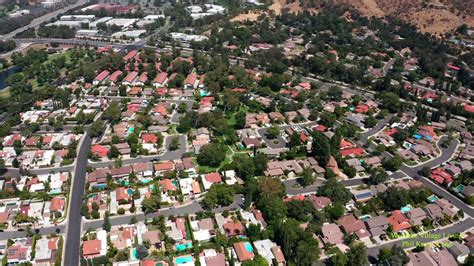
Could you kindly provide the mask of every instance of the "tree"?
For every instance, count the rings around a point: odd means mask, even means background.
[[[368,264],[368,257],[366,253],[366,248],[364,244],[362,243],[353,243],[350,247],[350,248],[347,254],[348,258],[351,263],[351,265],[358,266],[364,266]]]
[[[379,198],[383,201],[383,205],[386,210],[394,210],[399,209],[408,204],[409,196],[408,192],[399,188],[392,186],[391,186],[385,191],[379,195]]]
[[[377,122],[376,118],[375,118],[372,116],[367,116],[364,121],[365,126],[369,128],[374,128],[372,127],[376,126]]]
[[[266,136],[269,139],[276,139],[280,134],[280,130],[277,126],[273,125],[267,129]]]
[[[376,185],[382,183],[383,183],[388,180],[388,175],[385,169],[378,167],[380,168],[375,168],[370,171],[370,176],[368,181],[369,185]]]
[[[140,260],[142,260],[146,258],[149,254],[148,249],[143,245],[138,245],[136,249],[137,258]]]
[[[214,183],[207,192],[204,197],[203,203],[206,208],[210,209],[214,208],[218,206],[227,206],[231,204],[234,200],[234,198],[235,190],[230,186],[225,183]]]
[[[287,217],[295,219],[299,221],[305,222],[309,221],[312,217],[311,217],[315,210],[311,202],[307,201],[292,200],[286,203],[288,212],[287,213]]]
[[[394,156],[388,159],[383,162],[383,166],[386,170],[394,172],[399,170],[403,162],[402,158],[401,158],[398,156]]]
[[[427,167],[423,167],[420,172],[422,176],[429,177],[431,177],[431,168]]]
[[[323,185],[318,188],[318,194],[328,197],[334,202],[338,202],[342,204],[345,204],[351,199],[352,195],[349,191],[349,190],[345,188],[343,184],[339,182],[334,178],[329,178]]]
[[[400,107],[400,100],[398,95],[392,92],[385,92],[380,96],[382,105],[392,113],[395,113],[399,111]]]
[[[91,127],[90,130],[91,137],[96,137],[100,136],[103,132],[104,124],[102,120],[98,120],[94,122]]]
[[[179,136],[172,136],[171,138],[171,142],[169,146],[169,150],[173,151],[179,149],[180,147],[180,145]]]
[[[316,178],[312,169],[308,167],[305,167],[302,172],[301,177],[302,182],[301,183],[303,187],[306,187],[312,184],[313,184],[316,179]]]
[[[343,253],[338,249],[336,253],[331,257],[331,261],[333,266],[344,266],[349,265],[349,259],[346,254]]]
[[[120,153],[117,147],[113,145],[111,147],[108,156],[109,154],[109,158],[118,158],[120,154]]]
[[[246,180],[255,176],[255,169],[254,160],[251,158],[246,154],[235,154],[233,157],[233,162],[235,170],[239,176],[243,177]]]
[[[246,123],[246,113],[240,111],[235,114],[235,128],[237,129],[241,129],[245,127]]]
[[[322,132],[315,131],[313,134],[312,149],[312,153],[316,160],[317,160],[321,167],[325,167],[327,164],[331,156],[331,146],[328,138],[321,133]]]
[[[208,166],[213,167],[218,167],[223,160],[224,162],[224,160],[226,156],[224,149],[220,146],[217,144],[211,143],[203,146],[200,150],[200,152],[197,157],[197,160],[199,164]]]
[[[142,209],[145,213],[151,213],[156,211],[160,208],[161,198],[160,193],[156,191],[153,191],[151,195],[149,197],[145,197],[141,203]]]
[[[342,90],[339,86],[332,86],[328,91],[327,93],[328,97],[329,97],[335,101],[340,101],[342,98],[343,91]]]
[[[254,164],[255,168],[255,174],[258,175],[262,175],[265,170],[266,170],[268,161],[268,157],[265,154],[261,153],[257,153],[257,154],[253,159]]]
[[[249,260],[245,261],[240,265],[244,266],[267,266],[268,264],[267,260],[263,257],[261,255],[257,255],[252,259],[254,260]]]
[[[103,226],[102,226],[105,231],[110,232],[111,228],[111,225],[109,217],[109,213],[107,212],[105,212],[105,214]]]
[[[292,219],[288,219],[283,223],[276,228],[275,236],[276,242],[280,245],[285,256],[288,260],[293,262],[297,265],[313,265],[313,263],[319,259],[320,251],[318,246],[318,242],[314,239],[312,233],[303,231],[296,220]]]
[[[337,202],[331,206],[326,206],[325,208],[325,212],[331,220],[335,221],[341,217],[344,213],[345,211],[344,207],[341,203]]]
[[[187,112],[187,108],[188,108],[186,103],[185,102],[181,102],[178,106],[177,110],[179,114],[180,113],[185,113]]]

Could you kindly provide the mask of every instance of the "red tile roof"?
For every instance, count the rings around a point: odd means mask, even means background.
[[[234,248],[238,258],[240,262],[253,259],[255,255],[251,252],[247,251],[247,249],[244,242],[239,242],[234,244]]]
[[[138,53],[138,51],[137,50],[133,50],[129,52],[128,51],[127,55],[125,55],[123,59],[126,61],[128,61],[135,57]]]
[[[392,212],[390,217],[388,218],[388,222],[392,225],[393,229],[394,232],[398,232],[406,229],[411,228],[411,225],[408,218],[405,217],[400,210],[397,210]]]
[[[245,232],[245,228],[241,222],[239,221],[233,222],[235,221],[229,221],[224,224],[223,223],[223,227],[227,236],[235,236],[243,234]]]
[[[159,73],[156,77],[155,76],[154,82],[157,83],[163,84],[167,78],[168,77],[168,73],[164,72]]]
[[[114,72],[110,75],[109,80],[113,82],[116,82],[118,78],[122,73],[122,71],[118,70]]]
[[[137,77],[138,76],[138,72],[134,71],[133,72],[129,72],[127,76],[125,77],[123,81],[126,82],[132,83]]]
[[[191,73],[185,78],[187,79],[185,79],[183,84],[188,85],[194,85],[197,79],[197,75],[195,73]]]
[[[464,106],[464,110],[471,113],[474,113],[474,105],[465,104]]]
[[[206,180],[211,183],[218,183],[222,182],[222,179],[220,174],[216,172],[211,173],[207,174],[206,173],[205,178]]]
[[[65,206],[65,199],[61,197],[57,196],[51,200],[50,210],[51,212],[58,211],[63,211]]]
[[[368,112],[370,108],[366,105],[364,104],[360,104],[356,107],[355,111],[358,113],[366,113]]]
[[[95,81],[101,82],[103,81],[109,76],[110,72],[107,70],[102,71],[99,75],[96,76]]]
[[[340,151],[342,157],[351,156],[361,156],[365,154],[365,151],[361,148],[356,147],[358,148],[353,148],[345,149]]]
[[[174,163],[171,161],[166,161],[168,162],[163,162],[155,164],[154,167],[155,171],[169,171],[174,170]]]
[[[109,151],[110,150],[106,147],[102,145],[98,144],[92,146],[91,150],[94,155],[96,155],[101,158],[106,157]]]
[[[142,134],[142,142],[145,143],[149,143],[156,144],[158,142],[158,138],[155,134],[149,133],[145,133],[147,134]]]
[[[84,241],[83,246],[83,255],[86,256],[90,256],[99,255],[101,250],[101,241],[97,239],[93,240],[90,240]]]

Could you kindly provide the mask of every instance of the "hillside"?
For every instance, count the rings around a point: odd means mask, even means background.
[[[291,12],[300,12],[303,10],[308,10],[314,12],[322,8],[329,8],[333,5],[338,4],[344,4],[349,5],[368,17],[373,17],[396,16],[416,26],[422,32],[426,32],[439,35],[452,31],[464,23],[471,27],[474,27],[474,1],[470,0],[368,0],[273,0],[273,4],[268,8],[276,14],[280,14],[283,9],[287,9]],[[259,15],[253,14],[247,14],[234,19],[236,20],[255,19]]]
[[[470,26],[474,26],[474,20],[472,16],[474,12],[474,1],[466,0],[434,0],[430,1],[422,0],[399,0],[395,1],[391,0],[334,0],[338,3],[349,4],[366,16],[374,16],[378,17],[389,16],[396,16],[416,26],[421,31],[436,34],[442,34],[451,31],[455,29],[464,23]]]

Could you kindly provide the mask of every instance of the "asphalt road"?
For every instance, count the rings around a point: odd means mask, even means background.
[[[183,155],[187,152],[187,139],[185,135],[179,135],[180,146],[178,150],[172,151],[167,151],[163,154],[159,155],[143,156],[135,158],[125,159],[121,160],[123,165],[130,164],[148,162],[155,160],[160,161],[165,161],[172,160],[181,159]],[[100,168],[112,166],[115,164],[115,161],[108,161],[104,162],[92,162],[88,164],[95,168]],[[171,140],[171,138],[166,138],[164,143],[165,147],[168,147]]]
[[[38,27],[41,23],[46,22],[55,17],[70,10],[86,3],[86,0],[79,0],[79,1],[75,3],[49,13],[35,19],[31,21],[31,23],[25,26],[15,30],[7,34],[0,36],[0,39],[4,40],[12,38],[18,33],[30,28],[34,28]]]
[[[391,114],[388,114],[385,118],[378,120],[376,126],[375,126],[367,131],[360,134],[359,137],[360,141],[362,141],[364,145],[366,145],[368,141],[368,138],[376,134],[377,133],[385,127],[390,121],[393,117],[395,115]]]
[[[63,261],[65,265],[79,265],[81,233],[82,218],[80,210],[82,205],[85,186],[86,172],[88,161],[88,152],[92,142],[92,138],[86,133],[80,147],[75,169],[74,174],[73,186],[70,195],[70,199],[68,217],[68,222]]]
[[[173,208],[162,209],[155,213],[150,213],[146,215],[142,213],[135,215],[128,215],[114,216],[110,217],[110,221],[112,226],[124,224],[128,224],[133,216],[139,221],[143,221],[146,219],[151,219],[154,217],[161,215],[167,217],[171,215],[176,216],[188,214],[194,214],[202,211],[206,211],[202,206],[200,200],[198,200],[186,205],[179,207],[171,207]],[[221,207],[213,209],[212,212],[217,213],[227,209],[228,210],[235,209],[243,207],[243,195],[238,194],[234,196],[234,202],[230,205],[225,207]],[[85,221],[84,226],[84,230],[101,228],[103,224],[103,220],[97,219],[99,220],[91,220]]]

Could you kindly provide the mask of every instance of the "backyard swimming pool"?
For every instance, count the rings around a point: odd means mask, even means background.
[[[244,244],[246,251],[253,253],[253,247],[249,242],[245,242]]]
[[[435,195],[432,195],[428,197],[428,199],[430,202],[434,202],[440,199]]]
[[[176,258],[175,260],[176,264],[183,264],[188,263],[193,261],[193,257],[190,255],[186,256],[184,256]]]
[[[176,250],[179,251],[181,251],[192,248],[192,242],[188,242],[184,243],[178,244],[176,246]]]
[[[412,206],[411,205],[407,205],[407,206],[402,207],[400,211],[403,213],[409,212],[412,208]]]

